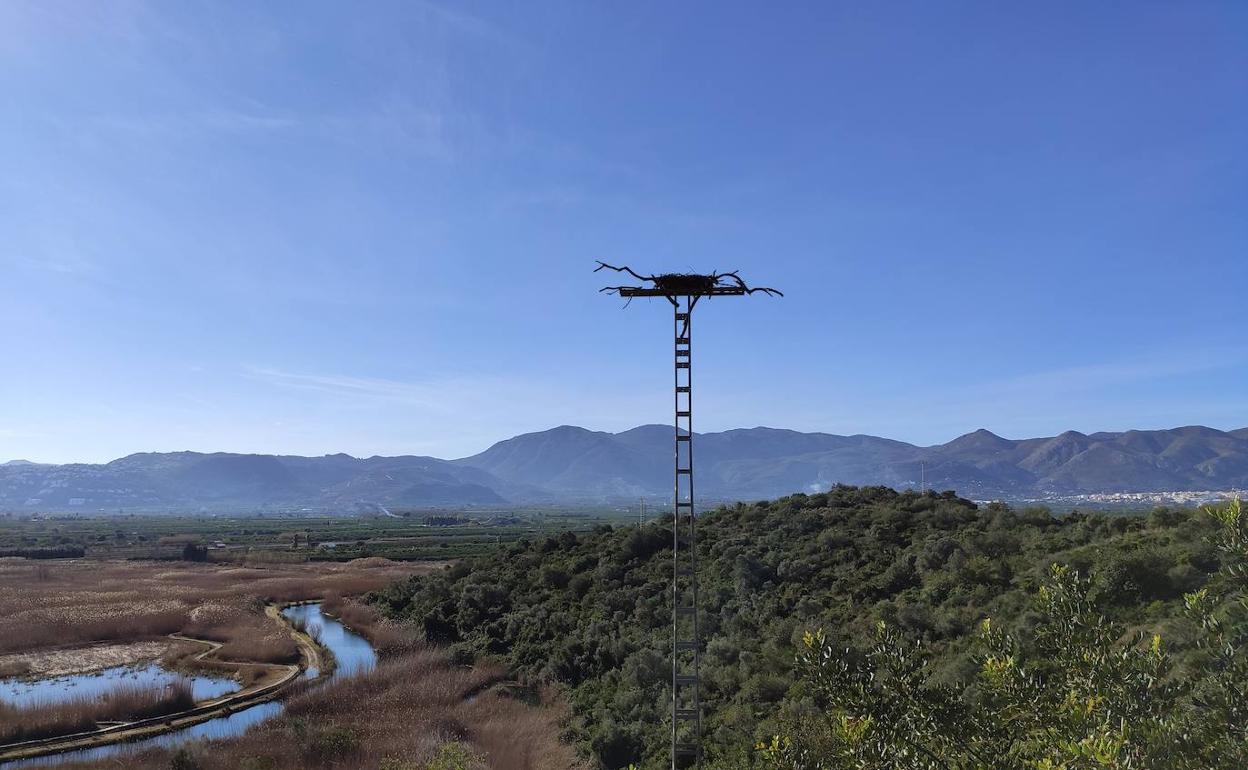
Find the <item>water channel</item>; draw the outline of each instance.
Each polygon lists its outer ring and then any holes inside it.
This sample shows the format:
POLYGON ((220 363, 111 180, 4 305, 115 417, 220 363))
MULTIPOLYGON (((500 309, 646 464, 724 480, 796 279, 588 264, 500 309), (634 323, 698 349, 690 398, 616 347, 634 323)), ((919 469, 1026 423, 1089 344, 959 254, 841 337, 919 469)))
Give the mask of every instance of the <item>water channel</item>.
MULTIPOLYGON (((0 699, 16 705, 32 705, 67 700, 83 695, 95 695, 129 682, 158 685, 181 678, 191 681, 197 700, 219 696, 237 689, 239 685, 231 680, 197 676, 190 677, 167 671, 153 664, 146 667, 121 667, 100 672, 31 682, 0 680, 0 699)), ((188 727, 141 740, 61 753, 54 755, 0 763, 3 770, 33 767, 51 767, 70 762, 94 761, 158 747, 173 747, 200 740, 228 738, 239 735, 252 726, 281 713, 283 706, 280 701, 270 701, 188 727)), ((370 644, 337 621, 322 614, 319 603, 290 606, 282 613, 294 622, 301 621, 334 656, 336 667, 327 681, 369 670, 376 665, 377 655, 370 644)), ((311 669, 305 675, 315 677, 320 673, 311 669)))

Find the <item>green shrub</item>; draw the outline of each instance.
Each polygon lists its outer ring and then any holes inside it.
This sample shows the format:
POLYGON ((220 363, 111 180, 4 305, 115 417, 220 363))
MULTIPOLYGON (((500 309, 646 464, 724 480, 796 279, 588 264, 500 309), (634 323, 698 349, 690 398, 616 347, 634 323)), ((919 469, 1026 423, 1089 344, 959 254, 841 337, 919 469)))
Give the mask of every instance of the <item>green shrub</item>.
POLYGON ((480 760, 468 746, 459 742, 449 742, 439 746, 434 756, 425 766, 424 770, 470 770, 480 766, 480 760))
POLYGON ((326 765, 352 758, 360 752, 361 742, 355 728, 343 725, 334 725, 329 727, 308 730, 302 749, 303 758, 309 762, 326 765))
POLYGON ((197 757, 187 748, 184 747, 177 750, 172 756, 170 762, 170 770, 201 770, 202 766, 197 757))
MULTIPOLYGON (((1240 770, 1248 765, 1248 646, 1248 519, 1237 502, 1207 511, 1222 527, 1216 541, 1227 565, 1214 585, 1184 595, 1184 606, 1205 664, 1188 675, 1176 674, 1175 659, 1160 635, 1133 634, 1105 617, 1097 603, 1098 587, 1067 566, 1053 565, 1035 597, 1039 620, 1026 636, 1007 633, 986 620, 980 625, 977 681, 972 697, 959 687, 934 682, 931 676, 932 649, 903 637, 884 622, 877 623, 875 644, 857 652, 841 649, 821 630, 806 633, 798 660, 802 689, 819 710, 789 711, 782 730, 756 747, 766 766, 788 770, 849 770, 853 768, 925 770, 1240 770)), ((1120 556, 1110 564, 1140 592, 1163 571, 1166 560, 1145 550, 1120 556)), ((1103 601, 1121 599, 1111 592, 1103 601)))

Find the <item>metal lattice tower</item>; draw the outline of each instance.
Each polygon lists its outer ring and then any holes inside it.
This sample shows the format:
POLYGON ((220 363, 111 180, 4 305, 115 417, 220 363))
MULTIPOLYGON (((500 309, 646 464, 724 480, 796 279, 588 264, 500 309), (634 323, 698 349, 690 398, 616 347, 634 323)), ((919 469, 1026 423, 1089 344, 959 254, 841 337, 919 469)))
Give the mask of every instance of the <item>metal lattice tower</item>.
POLYGON ((674 445, 672 636, 671 762, 673 770, 696 765, 700 758, 701 708, 699 667, 701 650, 698 619, 698 590, 696 562, 696 514, 694 491, 694 453, 691 331, 693 307, 703 296, 739 296, 759 292, 783 296, 773 288, 749 288, 735 272, 705 275, 673 274, 642 276, 626 267, 615 267, 599 262, 599 267, 627 273, 651 286, 607 286, 604 290, 631 299, 637 297, 664 297, 673 305, 674 313, 674 445))
POLYGON ((701 709, 699 673, 700 653, 698 626, 698 593, 696 566, 696 513, 694 501, 693 456, 691 323, 693 307, 698 297, 671 297, 674 308, 674 464, 673 579, 672 588, 673 614, 672 687, 672 767, 676 768, 680 759, 685 757, 698 758, 701 729, 701 709))

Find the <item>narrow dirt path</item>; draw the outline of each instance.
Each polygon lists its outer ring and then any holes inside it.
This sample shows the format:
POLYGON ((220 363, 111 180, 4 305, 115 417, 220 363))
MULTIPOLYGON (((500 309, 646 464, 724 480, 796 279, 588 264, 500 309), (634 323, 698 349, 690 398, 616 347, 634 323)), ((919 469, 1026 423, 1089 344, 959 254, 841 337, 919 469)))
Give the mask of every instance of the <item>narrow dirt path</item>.
POLYGON ((324 663, 320 647, 314 639, 294 627, 281 613, 283 605, 270 604, 265 607, 266 616, 287 627, 297 645, 299 646, 303 663, 306 668, 314 668, 322 672, 324 668, 324 663))
MULTIPOLYGON (((295 628, 281 613, 282 605, 266 605, 265 614, 286 628, 300 649, 301 663, 292 665, 217 661, 213 664, 236 668, 259 667, 276 672, 276 678, 265 677, 254 685, 212 700, 200 703, 191 709, 163 716, 129 722, 115 723, 91 731, 0 746, 0 762, 54 754, 80 749, 131 741, 185 728, 275 699, 309 668, 323 669, 323 659, 320 648, 312 638, 295 628)), ((171 638, 204 645, 208 648, 193 657, 202 663, 207 656, 215 654, 224 645, 214 641, 173 634, 171 638)))

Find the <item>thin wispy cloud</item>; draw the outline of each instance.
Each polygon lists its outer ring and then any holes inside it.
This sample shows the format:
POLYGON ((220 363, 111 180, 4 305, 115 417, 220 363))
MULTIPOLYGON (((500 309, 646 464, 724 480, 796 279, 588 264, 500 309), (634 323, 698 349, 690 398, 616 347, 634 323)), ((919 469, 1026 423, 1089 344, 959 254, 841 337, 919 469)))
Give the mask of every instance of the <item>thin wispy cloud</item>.
POLYGON ((64 275, 72 275, 80 273, 88 267, 86 262, 69 258, 63 253, 55 257, 36 257, 25 255, 15 255, 10 260, 16 267, 54 273, 64 275))
POLYGON ((481 17, 462 10, 426 0, 416 0, 411 5, 419 9, 442 25, 457 32, 483 40, 512 47, 522 46, 520 39, 506 31, 501 27, 481 17))
POLYGON ((191 141, 203 136, 283 136, 287 139, 316 140, 363 147, 390 147, 432 159, 449 160, 454 158, 452 137, 461 118, 455 115, 421 107, 408 102, 390 100, 373 108, 347 113, 312 113, 271 110, 267 111, 220 108, 210 110, 112 113, 77 117, 70 121, 47 115, 47 123, 63 134, 81 139, 86 131, 93 131, 104 140, 127 139, 141 141, 163 139, 191 141))
POLYGON ((600 430, 622 430, 635 427, 659 400, 650 393, 604 393, 588 388, 570 388, 535 379, 498 375, 444 377, 416 382, 377 377, 290 371, 271 367, 253 366, 242 371, 242 376, 280 391, 308 394, 325 400, 327 406, 342 414, 377 415, 389 426, 405 426, 405 441, 451 456, 479 451, 497 441, 518 433, 545 429, 562 424, 575 424, 600 430))
MULTIPOLYGON (((296 128, 300 120, 290 116, 223 109, 203 111, 148 113, 109 114, 91 116, 85 119, 87 123, 101 129, 147 137, 166 135, 185 135, 192 132, 204 132, 240 134, 269 133, 296 128)), ((61 124, 64 129, 77 132, 82 130, 81 120, 74 125, 61 124)))
POLYGON ((450 383, 436 385, 402 382, 388 379, 289 372, 272 368, 252 367, 245 370, 245 376, 262 381, 279 388, 317 392, 357 401, 361 399, 375 400, 428 407, 438 407, 443 403, 439 397, 455 386, 450 383))

